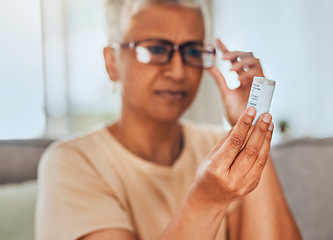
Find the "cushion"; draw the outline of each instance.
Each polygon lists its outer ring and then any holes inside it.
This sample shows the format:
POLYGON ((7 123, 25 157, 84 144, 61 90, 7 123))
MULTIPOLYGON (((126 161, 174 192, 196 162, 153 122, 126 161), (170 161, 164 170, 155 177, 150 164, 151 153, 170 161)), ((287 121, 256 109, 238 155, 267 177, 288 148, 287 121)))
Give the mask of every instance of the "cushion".
POLYGON ((34 240, 34 229, 35 207, 37 196, 37 184, 35 180, 21 183, 0 185, 0 239, 13 240, 34 240))
POLYGON ((26 140, 0 140, 0 184, 3 184, 13 182, 21 182, 38 178, 37 177, 37 170, 39 161, 42 154, 45 149, 52 141, 48 139, 30 139, 26 140))
POLYGON ((333 200, 333 189, 332 185, 333 179, 333 138, 327 138, 325 139, 299 139, 286 142, 273 147, 272 152, 272 156, 289 205, 299 226, 305 240, 324 240, 333 239, 333 230, 332 226, 333 216, 333 209, 331 205, 333 200))

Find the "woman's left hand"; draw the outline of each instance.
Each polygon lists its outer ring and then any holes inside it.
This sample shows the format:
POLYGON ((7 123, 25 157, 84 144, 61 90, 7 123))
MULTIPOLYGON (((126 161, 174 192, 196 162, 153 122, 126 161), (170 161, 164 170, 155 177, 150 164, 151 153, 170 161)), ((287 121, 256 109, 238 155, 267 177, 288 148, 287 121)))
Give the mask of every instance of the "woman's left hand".
POLYGON ((249 52, 234 51, 232 52, 227 49, 220 39, 217 39, 218 48, 222 51, 223 55, 223 60, 229 60, 232 64, 231 71, 235 71, 238 75, 238 78, 240 82, 240 86, 236 89, 230 90, 227 85, 224 77, 222 73, 214 66, 208 70, 212 75, 215 79, 219 87, 229 123, 233 126, 236 124, 241 114, 246 107, 252 83, 254 76, 264 77, 263 71, 259 60, 253 56, 253 53, 249 52))

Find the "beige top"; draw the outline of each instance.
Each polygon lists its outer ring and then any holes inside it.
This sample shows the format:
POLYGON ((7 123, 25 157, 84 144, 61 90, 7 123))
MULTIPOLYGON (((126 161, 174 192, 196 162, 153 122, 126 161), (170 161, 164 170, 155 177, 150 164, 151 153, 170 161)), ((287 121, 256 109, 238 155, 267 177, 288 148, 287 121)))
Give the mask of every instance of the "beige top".
MULTIPOLYGON (((223 129, 205 125, 196 125, 192 123, 183 124, 184 137, 184 147, 181 154, 172 166, 166 166, 158 165, 140 158, 130 152, 113 137, 105 127, 96 130, 87 134, 52 144, 44 154, 39 167, 39 192, 36 217, 36 240, 69 240, 76 239, 94 231, 111 228, 120 228, 134 232, 140 240, 156 240, 166 227, 172 217, 178 209, 184 197, 194 180, 197 169, 200 163, 216 143, 225 133, 223 129)), ((223 220, 217 239, 222 240, 226 239, 226 224, 223 220)))

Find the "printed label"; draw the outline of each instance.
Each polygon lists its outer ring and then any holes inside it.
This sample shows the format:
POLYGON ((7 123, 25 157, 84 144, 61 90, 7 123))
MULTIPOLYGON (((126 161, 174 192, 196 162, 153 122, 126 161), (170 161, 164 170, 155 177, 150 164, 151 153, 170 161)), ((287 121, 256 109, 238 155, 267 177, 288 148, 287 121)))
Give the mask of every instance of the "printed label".
POLYGON ((274 90, 274 86, 257 83, 253 82, 250 93, 247 107, 248 107, 252 106, 256 108, 257 112, 255 119, 253 123, 254 125, 262 113, 270 112, 269 111, 273 94, 274 90))

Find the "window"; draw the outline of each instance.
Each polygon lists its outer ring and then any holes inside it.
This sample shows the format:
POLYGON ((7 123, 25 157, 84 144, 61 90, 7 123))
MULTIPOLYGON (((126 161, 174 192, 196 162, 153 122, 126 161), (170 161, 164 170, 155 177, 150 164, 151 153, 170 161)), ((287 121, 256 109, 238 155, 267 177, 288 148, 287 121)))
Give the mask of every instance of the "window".
MULTIPOLYGON (((35 138, 41 137, 52 138, 58 138, 68 134, 89 128, 102 122, 111 122, 117 117, 120 107, 120 99, 119 92, 115 92, 105 70, 103 55, 102 51, 106 44, 104 17, 104 0, 35 0, 31 1, 17 0, 5 0, 0 2, 0 62, 1 66, 0 111, 0 139, 35 138)), ((201 122, 221 123, 221 104, 215 100, 221 98, 213 80, 205 74, 201 88, 195 102, 184 118, 195 120, 201 122)))
POLYGON ((41 27, 39 1, 35 0, 30 1, 20 0, 3 0, 0 3, 0 81, 0 139, 17 138, 31 138, 42 135, 45 127, 44 101, 42 57, 41 40, 41 27))
POLYGON ((104 28, 104 19, 103 0, 69 0, 65 1, 53 0, 44 0, 42 8, 43 10, 43 28, 44 32, 43 36, 45 65, 47 122, 46 135, 53 137, 58 137, 65 134, 85 129, 101 122, 108 122, 113 120, 116 116, 120 106, 120 101, 119 94, 112 91, 113 84, 109 80, 104 67, 104 61, 102 51, 106 44, 106 40, 104 28))
POLYGON ((108 79, 105 69, 102 51, 105 44, 103 0, 88 0, 84 1, 70 0, 45 0, 41 1, 8 0, 0 2, 0 61, 1 67, 0 110, 1 114, 0 123, 0 139, 49 137, 55 138, 90 127, 101 122, 112 121, 117 114, 120 104, 119 94, 112 91, 113 86, 108 79))

